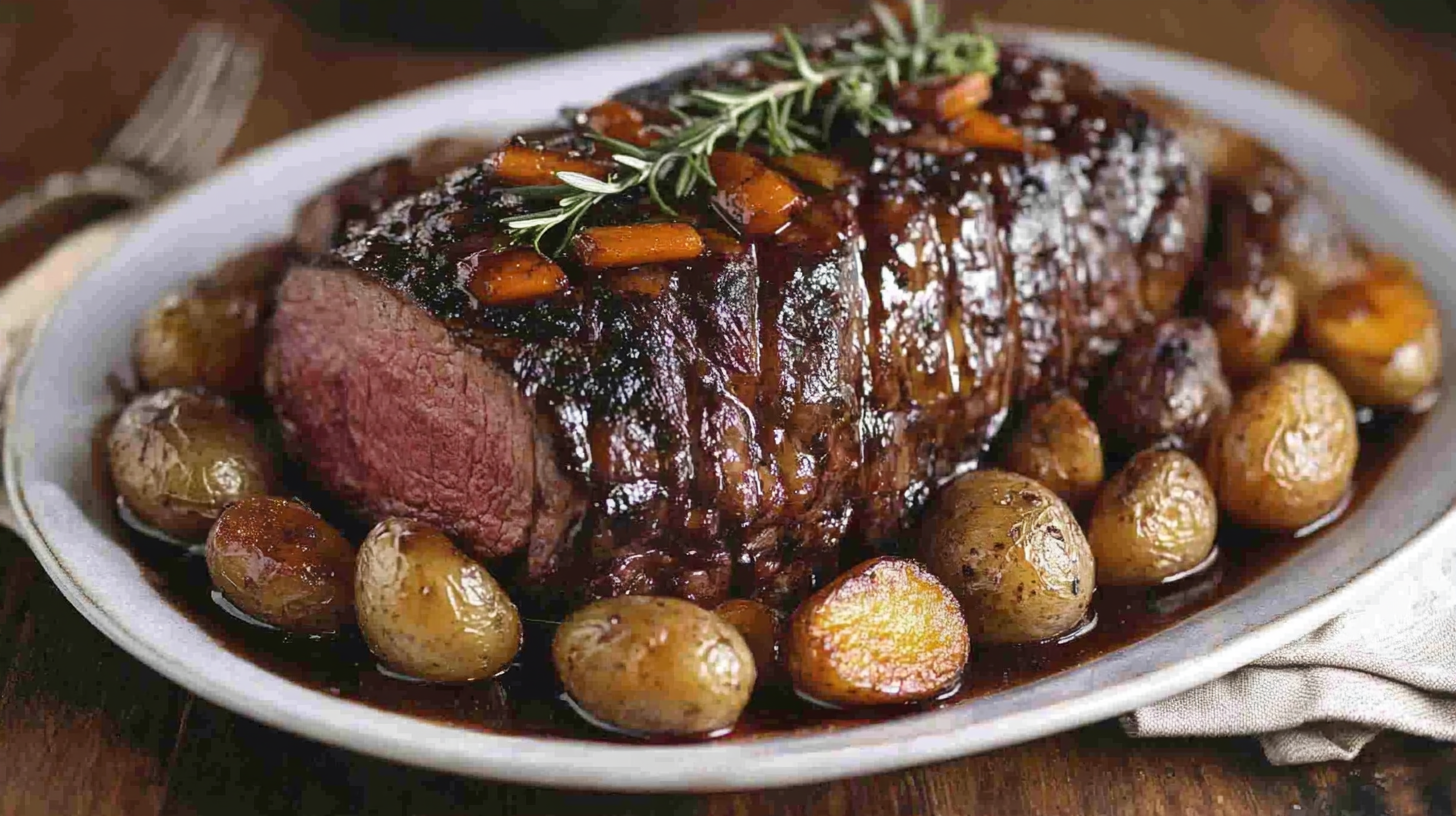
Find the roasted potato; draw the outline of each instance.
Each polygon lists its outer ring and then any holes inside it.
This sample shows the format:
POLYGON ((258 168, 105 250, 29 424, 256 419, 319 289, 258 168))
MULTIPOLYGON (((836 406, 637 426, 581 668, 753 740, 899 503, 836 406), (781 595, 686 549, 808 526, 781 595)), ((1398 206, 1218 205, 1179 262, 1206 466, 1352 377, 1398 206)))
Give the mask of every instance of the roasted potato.
POLYGON ((991 643, 1033 642, 1057 637, 1076 627, 1084 619, 1095 588, 1094 558, 1082 531, 1068 506, 1045 486, 1018 474, 994 470, 970 472, 944 488, 929 510, 922 531, 921 552, 931 571, 954 592, 966 616, 972 642, 991 643))
POLYGON ((1241 381, 1256 380, 1276 364, 1298 327, 1299 310, 1295 286, 1282 276, 1276 275, 1257 279, 1214 281, 1204 292, 1203 311, 1217 337, 1222 368, 1229 378, 1241 381))
POLYGON ((1063 395, 1032 406, 1011 437, 1004 464, 1007 469, 1038 481, 1074 507, 1082 507, 1094 498, 1104 477, 1104 464, 1101 437, 1096 425, 1076 399, 1063 395))
POLYGON ((278 283, 286 272, 295 250, 290 242, 281 241, 260 245, 224 260, 204 279, 205 285, 237 290, 252 290, 266 292, 278 283))
POLYGON ((1242 395, 1211 438, 1206 460, 1206 472, 1221 508, 1242 525, 1292 532, 1309 524, 1333 509, 1350 488, 1359 445, 1354 407, 1337 380, 1319 364, 1301 361, 1281 364, 1242 395))
POLYGON ((1100 585, 1152 585, 1199 565, 1213 549, 1217 528, 1218 511, 1211 486, 1196 463, 1181 452, 1146 450, 1133 457, 1122 470, 1112 477, 1096 501, 1086 533, 1095 559, 1097 580, 1100 585))
POLYGON ((625 596, 595 602, 573 613, 559 627, 551 648, 556 670, 569 696, 588 716, 608 727, 639 735, 707 735, 732 727, 748 702, 756 680, 755 661, 749 647, 737 630, 724 619, 687 601, 667 597, 625 596))
POLYGON ((766 680, 778 665, 779 642, 782 635, 782 620, 779 612, 758 601, 747 599, 732 599, 716 606, 714 612, 738 631, 748 646, 753 656, 759 682, 766 680))
POLYGON ((1148 447, 1164 447, 1188 451, 1200 451, 1210 425, 1227 411, 1232 397, 1221 368, 1217 338, 1212 329, 1199 318, 1170 319, 1142 329, 1125 343, 1103 387, 1098 420, 1106 444, 1116 453, 1126 457, 1148 447))
POLYGON ((1269 152, 1256 139, 1182 104, 1151 89, 1139 88, 1131 91, 1130 95, 1162 124, 1171 129, 1179 136, 1184 147, 1197 158, 1215 179, 1227 180, 1247 177, 1268 160, 1269 152))
POLYGON ((443 533, 426 525, 393 517, 380 523, 368 534, 359 551, 355 576, 355 594, 359 627, 371 651, 392 669, 415 678, 439 682, 463 682, 492 677, 510 664, 521 646, 522 628, 518 610, 507 594, 483 566, 461 553, 443 533))
POLYGON ((199 284, 187 292, 166 296, 144 316, 134 338, 134 362, 142 382, 151 388, 182 387, 199 387, 224 395, 234 396, 248 392, 257 386, 262 349, 260 326, 265 294, 258 289, 199 284))
POLYGON ((1310 349, 1332 372, 1357 404, 1395 408, 1409 404, 1434 383, 1441 370, 1440 322, 1437 311, 1415 273, 1397 259, 1377 258, 1369 276, 1325 290, 1314 302, 1306 322, 1306 336, 1310 349))
POLYGON ((948 688, 959 678, 968 660, 969 640, 966 621, 952 592, 920 564, 902 558, 876 558, 850 569, 801 604, 791 618, 785 647, 787 668, 796 690, 816 700, 843 707, 911 702, 931 698, 948 688))
POLYGON ((179 540, 201 542, 225 507, 241 498, 270 494, 275 486, 275 469, 270 453, 261 442, 256 428, 220 397, 184 389, 167 389, 134 399, 119 416, 108 437, 108 461, 113 482, 126 507, 139 521, 179 540))
POLYGON ((331 634, 354 619, 353 606, 355 551, 339 532, 308 507, 296 501, 275 497, 247 497, 225 509, 209 533, 206 544, 206 564, 213 584, 237 609, 267 624, 291 632, 312 635, 331 634))

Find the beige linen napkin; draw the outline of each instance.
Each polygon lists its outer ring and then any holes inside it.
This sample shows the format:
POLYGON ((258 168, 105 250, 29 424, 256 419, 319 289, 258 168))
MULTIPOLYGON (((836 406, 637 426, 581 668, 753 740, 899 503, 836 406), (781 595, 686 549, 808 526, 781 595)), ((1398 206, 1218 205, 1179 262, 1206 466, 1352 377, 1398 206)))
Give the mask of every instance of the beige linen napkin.
MULTIPOLYGON (((1352 758, 1379 731, 1387 728, 1456 742, 1456 648, 1456 545, 1454 541, 1394 586, 1304 638, 1214 682, 1127 715, 1122 721, 1127 732, 1138 737, 1259 735, 1267 756, 1275 765, 1352 758)), ((96 225, 66 239, 0 293, 0 384, 7 383, 32 331, 76 275, 109 252, 131 223, 119 219, 96 225)), ((14 528, 14 519, 0 497, 0 523, 14 528)))
POLYGON ((1138 737, 1258 735, 1267 759, 1276 766, 1352 758, 1381 730, 1390 729, 1446 741, 1456 741, 1456 542, 1445 542, 1405 573, 1311 634, 1213 682, 1126 715, 1121 722, 1127 733, 1138 737))

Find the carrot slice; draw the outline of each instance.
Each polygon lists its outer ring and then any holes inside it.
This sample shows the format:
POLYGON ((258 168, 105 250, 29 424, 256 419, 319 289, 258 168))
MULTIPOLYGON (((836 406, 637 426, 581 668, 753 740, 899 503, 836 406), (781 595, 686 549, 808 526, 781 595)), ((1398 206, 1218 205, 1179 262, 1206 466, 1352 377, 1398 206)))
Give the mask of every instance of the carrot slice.
POLYGON ((778 157, 772 160, 775 166, 802 180, 815 184, 826 189, 833 189, 848 178, 848 170, 837 160, 819 153, 801 153, 793 155, 778 157))
POLYGON ((995 115, 982 110, 974 110, 959 119, 955 126, 954 133, 956 138, 971 147, 1026 151, 1038 156, 1051 153, 1050 146, 1039 143, 1028 143, 1023 134, 1003 122, 995 115))
POLYGON ((670 268, 655 263, 614 273, 608 277, 608 284, 614 290, 625 293, 632 293, 652 298, 658 297, 671 286, 673 273, 670 268))
POLYGON ((684 223, 652 223, 613 227, 595 227, 584 230, 571 240, 575 257, 586 267, 595 270, 688 260, 700 256, 705 249, 702 237, 692 226, 684 223))
POLYGON ((555 174, 564 171, 578 173, 600 179, 606 179, 610 168, 602 163, 569 155, 561 152, 517 145, 510 145, 495 151, 486 158, 484 165, 487 172, 494 178, 511 185, 553 185, 561 183, 555 174))
POLYGON ((897 100, 900 108, 922 120, 943 123, 952 123, 976 111, 991 97, 990 77, 983 73, 972 73, 965 76, 902 84, 897 93, 897 100))
POLYGON ((471 271, 467 289, 484 305, 491 306, 519 304, 558 293, 567 287, 568 281, 562 269, 548 258, 531 249, 518 248, 501 251, 482 251, 463 259, 460 264, 471 271))
POLYGON ((643 114, 637 108, 617 100, 608 100, 588 110, 585 114, 585 122, 588 127, 611 138, 641 146, 650 145, 659 138, 658 134, 647 129, 643 114))
POLYGON ((719 151, 709 157, 710 169, 718 188, 713 197, 714 204, 725 217, 748 235, 772 234, 787 224, 794 214, 805 206, 807 200, 787 178, 746 153, 719 151))

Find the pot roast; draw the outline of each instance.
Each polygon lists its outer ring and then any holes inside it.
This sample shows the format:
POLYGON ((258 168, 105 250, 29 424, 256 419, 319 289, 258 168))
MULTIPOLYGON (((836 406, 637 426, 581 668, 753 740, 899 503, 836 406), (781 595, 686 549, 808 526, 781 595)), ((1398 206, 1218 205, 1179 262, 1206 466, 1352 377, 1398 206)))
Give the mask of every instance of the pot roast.
MULTIPOLYGON (((558 294, 517 305, 483 306, 466 285, 478 260, 500 244, 502 220, 534 206, 494 177, 489 161, 430 182, 401 164, 355 176, 308 206, 299 222, 317 256, 291 270, 281 284, 266 357, 266 387, 292 452, 321 486, 370 520, 400 514, 440 527, 477 558, 519 565, 518 585, 561 596, 676 595, 708 605, 736 596, 789 604, 841 568, 841 548, 893 547, 939 484, 977 465, 1015 407, 1062 390, 1080 395, 1095 383, 1120 341, 1154 313, 1171 309, 1201 257, 1208 210, 1205 180, 1174 137, 1125 96, 1102 86, 1089 69, 1007 46, 983 108, 1023 137, 1020 146, 965 144, 918 125, 866 137, 847 132, 828 152, 847 173, 828 189, 801 184, 810 201, 785 228, 765 237, 735 236, 708 206, 684 210, 706 236, 707 252, 693 260, 595 272, 562 260, 571 284, 558 294)), ((749 60, 738 56, 619 95, 636 108, 660 112, 677 89, 742 74, 749 60)), ((588 159, 598 150, 576 116, 560 129, 517 136, 514 144, 569 149, 588 159)), ((627 224, 662 215, 641 201, 610 201, 589 224, 627 224)))

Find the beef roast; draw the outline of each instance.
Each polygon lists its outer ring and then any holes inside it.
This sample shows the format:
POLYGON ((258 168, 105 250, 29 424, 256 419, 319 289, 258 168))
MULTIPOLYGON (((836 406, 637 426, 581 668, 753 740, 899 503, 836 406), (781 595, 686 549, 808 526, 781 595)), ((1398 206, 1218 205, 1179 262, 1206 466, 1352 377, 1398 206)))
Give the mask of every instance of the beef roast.
MULTIPOLYGON (((848 182, 820 191, 782 232, 754 241, 732 237, 706 208, 692 209, 710 249, 693 261, 595 274, 570 267, 570 291, 526 305, 483 307, 465 289, 475 257, 499 243, 501 218, 537 207, 478 166, 375 209, 313 263, 293 269, 282 285, 267 357, 267 387, 289 443, 320 483, 369 517, 406 514, 439 526, 480 557, 520 564, 519 585, 571 597, 661 592, 712 604, 734 595, 786 604, 841 567, 841 542, 893 546, 937 485, 976 464, 1016 403, 1062 390, 1083 391, 1152 305, 1165 309, 1200 260, 1206 217, 1205 182, 1171 135, 1085 68, 1007 47, 986 108, 1027 136, 1026 150, 969 149, 923 128, 837 140, 833 153, 851 169, 848 182)), ((741 75, 753 63, 740 56, 622 94, 635 105, 657 111, 685 83, 741 75)), ((630 223, 653 211, 645 202, 615 199, 590 214, 591 224, 630 223)), ((594 153, 575 126, 515 140, 594 153)))

